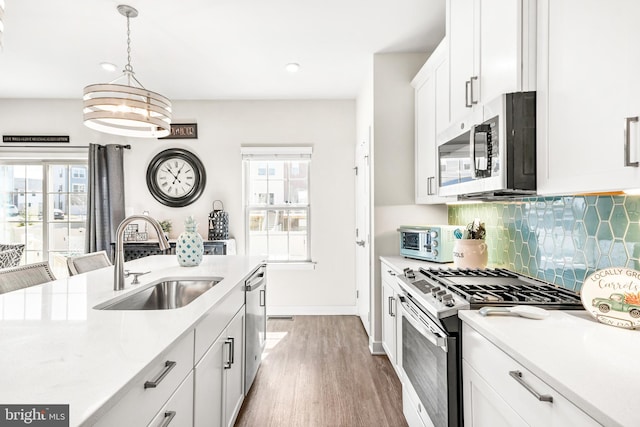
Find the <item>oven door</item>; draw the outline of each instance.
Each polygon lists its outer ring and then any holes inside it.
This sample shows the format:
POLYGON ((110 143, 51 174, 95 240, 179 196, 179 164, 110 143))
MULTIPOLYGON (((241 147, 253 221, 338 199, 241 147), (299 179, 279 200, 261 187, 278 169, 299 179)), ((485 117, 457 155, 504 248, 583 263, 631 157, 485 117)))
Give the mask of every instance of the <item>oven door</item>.
POLYGON ((422 406, 425 410, 432 424, 436 427, 458 426, 459 419, 457 347, 457 337, 449 336, 416 305, 411 301, 409 295, 400 296, 401 306, 401 325, 402 342, 400 362, 404 380, 410 383, 422 406))

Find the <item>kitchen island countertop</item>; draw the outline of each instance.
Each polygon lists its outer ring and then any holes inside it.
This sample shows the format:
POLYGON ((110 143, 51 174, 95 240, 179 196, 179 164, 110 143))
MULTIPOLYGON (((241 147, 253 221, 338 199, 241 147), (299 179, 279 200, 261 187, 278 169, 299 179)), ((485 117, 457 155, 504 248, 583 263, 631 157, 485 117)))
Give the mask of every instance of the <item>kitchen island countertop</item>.
POLYGON ((542 321, 510 316, 481 316, 476 310, 463 310, 458 313, 461 319, 597 421, 605 426, 640 426, 640 414, 637 409, 639 400, 637 383, 640 376, 640 365, 637 360, 640 349, 640 331, 617 328, 599 323, 585 311, 549 311, 550 316, 542 321))
POLYGON ((27 404, 31 405, 70 404, 70 426, 90 424, 112 407, 122 395, 128 383, 168 347, 190 331, 201 318, 262 263, 262 258, 245 256, 206 256, 199 267, 180 267, 174 255, 148 257, 125 263, 125 268, 132 271, 150 273, 140 277, 141 285, 131 286, 132 277, 126 279, 125 291, 113 291, 113 266, 0 295, 0 404, 27 404), (164 277, 223 277, 222 281, 185 307, 169 310, 97 310, 92 307, 121 295, 135 291, 146 284, 164 277))

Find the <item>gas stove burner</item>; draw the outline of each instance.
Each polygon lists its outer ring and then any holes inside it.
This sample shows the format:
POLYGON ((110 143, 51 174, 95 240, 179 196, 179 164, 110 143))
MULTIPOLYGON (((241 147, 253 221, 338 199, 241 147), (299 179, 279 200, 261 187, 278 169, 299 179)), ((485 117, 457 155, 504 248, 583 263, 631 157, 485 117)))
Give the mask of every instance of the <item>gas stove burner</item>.
POLYGON ((404 276, 408 278, 409 279, 413 279, 415 278, 415 274, 413 270, 410 268, 404 268, 403 272, 404 276))

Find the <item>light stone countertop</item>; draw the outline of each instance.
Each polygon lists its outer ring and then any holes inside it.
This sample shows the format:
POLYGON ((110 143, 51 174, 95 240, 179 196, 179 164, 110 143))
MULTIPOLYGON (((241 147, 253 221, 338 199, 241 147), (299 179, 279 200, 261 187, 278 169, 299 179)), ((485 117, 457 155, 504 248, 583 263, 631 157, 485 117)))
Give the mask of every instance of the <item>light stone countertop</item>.
POLYGON ((550 316, 542 320, 535 320, 512 316, 480 316, 476 310, 459 311, 459 317, 514 359, 604 426, 640 426, 638 382, 640 375, 640 364, 637 359, 640 354, 640 331, 623 329, 602 324, 593 319, 586 311, 549 311, 550 316))
POLYGON ((152 271, 140 277, 141 285, 131 286, 132 277, 126 279, 125 291, 113 291, 113 266, 29 288, 0 295, 0 403, 5 404, 70 404, 70 425, 90 424, 117 402, 129 382, 133 380, 169 346, 190 331, 201 318, 262 263, 262 258, 245 256, 206 256, 199 267, 179 267, 175 254, 143 258, 125 263, 125 268, 134 271, 152 271), (117 296, 132 292, 153 281, 165 277, 224 277, 222 281, 186 306, 178 309, 137 311, 97 310, 93 307, 117 296))

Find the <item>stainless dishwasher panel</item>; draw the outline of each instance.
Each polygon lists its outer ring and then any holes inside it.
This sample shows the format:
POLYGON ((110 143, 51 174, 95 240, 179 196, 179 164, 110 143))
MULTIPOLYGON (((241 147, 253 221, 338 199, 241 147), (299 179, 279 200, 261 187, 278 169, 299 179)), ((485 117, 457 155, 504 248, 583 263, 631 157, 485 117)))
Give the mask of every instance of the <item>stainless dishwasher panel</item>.
POLYGON ((246 328, 245 333, 245 395, 248 394, 250 388, 254 380, 261 361, 262 352, 264 350, 266 335, 266 266, 261 265, 250 277, 245 283, 246 328))

